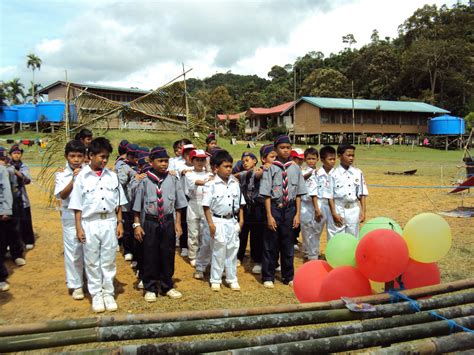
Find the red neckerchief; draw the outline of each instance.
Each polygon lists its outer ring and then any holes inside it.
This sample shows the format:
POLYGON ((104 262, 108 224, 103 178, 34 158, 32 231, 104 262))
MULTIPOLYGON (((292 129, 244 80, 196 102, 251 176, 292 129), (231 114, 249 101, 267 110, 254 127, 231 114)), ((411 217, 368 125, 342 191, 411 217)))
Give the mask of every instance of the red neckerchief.
POLYGON ((289 161, 285 163, 283 163, 279 161, 275 160, 272 164, 277 166, 281 168, 281 169, 285 171, 287 170, 289 166, 293 165, 293 162, 291 161, 289 161))

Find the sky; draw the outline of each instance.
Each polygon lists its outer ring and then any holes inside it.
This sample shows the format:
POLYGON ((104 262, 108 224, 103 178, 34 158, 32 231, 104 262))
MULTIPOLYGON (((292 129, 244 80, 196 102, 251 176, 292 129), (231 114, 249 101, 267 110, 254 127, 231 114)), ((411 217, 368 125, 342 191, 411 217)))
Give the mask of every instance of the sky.
POLYGON ((155 89, 182 73, 183 62, 186 69, 192 69, 187 76, 203 79, 219 72, 231 72, 237 74, 256 74, 265 78, 273 65, 284 65, 311 51, 320 51, 327 55, 343 50, 342 36, 352 32, 357 40, 355 47, 360 47, 369 42, 372 31, 377 28, 380 38, 397 36, 398 26, 424 4, 453 5, 455 0, 278 0, 157 0, 153 1, 123 0, 0 0, 0 81, 7 81, 18 76, 24 84, 31 82, 32 74, 26 67, 26 56, 32 52, 42 59, 41 69, 35 73, 36 81, 45 86, 67 77, 69 81, 146 89, 155 89))

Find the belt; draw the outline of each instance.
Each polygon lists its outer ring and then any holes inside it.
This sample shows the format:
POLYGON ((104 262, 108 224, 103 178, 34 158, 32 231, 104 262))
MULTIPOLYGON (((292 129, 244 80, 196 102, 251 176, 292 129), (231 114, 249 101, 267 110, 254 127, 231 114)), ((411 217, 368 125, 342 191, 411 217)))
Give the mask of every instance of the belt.
POLYGON ((213 213, 212 215, 217 218, 227 219, 231 219, 236 217, 236 216, 232 214, 222 215, 215 214, 213 213))
POLYGON ((277 203, 273 201, 272 200, 272 204, 275 208, 279 209, 283 209, 290 208, 295 206, 295 201, 291 201, 286 205, 285 206, 283 202, 277 203))
POLYGON ((161 220, 158 215, 145 214, 145 220, 147 221, 160 222, 162 223, 174 220, 174 217, 172 213, 170 214, 164 215, 164 216, 161 220))
POLYGON ((358 201, 350 201, 336 200, 336 203, 341 206, 342 206, 346 209, 349 209, 354 207, 358 205, 358 201))
POLYGON ((101 219, 99 220, 105 220, 114 218, 115 220, 116 216, 116 214, 115 212, 107 213, 109 212, 105 212, 103 213, 96 213, 91 216, 87 217, 84 217, 83 219, 88 221, 101 219))

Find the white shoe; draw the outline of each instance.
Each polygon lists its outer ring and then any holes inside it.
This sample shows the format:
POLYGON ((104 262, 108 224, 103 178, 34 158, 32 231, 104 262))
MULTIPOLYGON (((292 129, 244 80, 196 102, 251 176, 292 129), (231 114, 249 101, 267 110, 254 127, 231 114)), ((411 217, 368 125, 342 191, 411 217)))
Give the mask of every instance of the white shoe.
POLYGON ((295 251, 299 251, 300 249, 298 245, 296 244, 294 244, 294 249, 295 251))
POLYGON ((8 291, 10 288, 10 286, 8 282, 4 281, 5 282, 0 282, 0 291, 3 292, 8 291))
POLYGON ((16 258, 14 261, 17 266, 22 266, 26 265, 26 261, 25 259, 20 257, 21 258, 16 258))
POLYGON ((294 285, 293 281, 289 281, 288 284, 289 287, 293 287, 293 283, 294 285))
POLYGON ((178 299, 182 297, 182 294, 180 292, 173 288, 174 289, 170 289, 167 293, 166 291, 166 296, 173 299, 178 299))
POLYGON ((281 272, 281 266, 279 266, 274 270, 277 272, 281 272))
POLYGON ((120 250, 120 245, 117 245, 116 250, 118 253, 120 250))
POLYGON ((195 273, 194 271, 193 277, 196 279, 200 280, 204 279, 204 273, 200 271, 196 271, 195 273))
POLYGON ((273 289, 274 287, 274 283, 271 281, 265 281, 263 284, 264 287, 266 288, 273 289))
POLYGON ((190 261, 190 265, 193 267, 197 266, 196 265, 196 260, 194 259, 190 261))
POLYGON ((136 268, 138 264, 138 262, 136 261, 132 261, 130 264, 131 268, 136 268))
POLYGON ((255 274, 261 274, 262 268, 261 264, 255 264, 252 269, 252 273, 255 274))
POLYGON ((72 298, 75 300, 83 300, 85 297, 82 288, 76 288, 78 289, 74 289, 74 291, 72 293, 72 298))
POLYGON ((230 289, 234 291, 239 291, 241 290, 240 286, 238 282, 232 282, 234 283, 230 283, 230 289))
POLYGON ((141 279, 137 285, 137 289, 144 289, 144 284, 142 280, 141 279))
POLYGON ((118 308, 118 306, 113 296, 108 294, 105 294, 103 297, 104 302, 106 310, 109 311, 116 311, 118 308))
POLYGON ((238 258, 237 260, 237 267, 240 267, 242 263, 241 262, 238 258))
POLYGON ((133 259, 133 254, 129 253, 125 254, 124 257, 125 261, 132 261, 133 259))
POLYGON ((219 292, 221 288, 221 285, 218 283, 211 283, 211 290, 215 292, 219 292))
POLYGON ((188 255, 188 249, 186 248, 182 248, 180 256, 181 255, 183 257, 187 257, 188 255))
POLYGON ((148 291, 146 292, 144 297, 145 301, 152 303, 152 302, 156 302, 157 298, 155 293, 153 292, 148 291))
POLYGON ((25 246, 26 250, 32 250, 34 248, 34 244, 26 244, 25 246))
POLYGON ((92 308, 93 312, 98 313, 104 312, 105 311, 105 307, 104 300, 102 294, 97 294, 93 297, 92 302, 92 308))

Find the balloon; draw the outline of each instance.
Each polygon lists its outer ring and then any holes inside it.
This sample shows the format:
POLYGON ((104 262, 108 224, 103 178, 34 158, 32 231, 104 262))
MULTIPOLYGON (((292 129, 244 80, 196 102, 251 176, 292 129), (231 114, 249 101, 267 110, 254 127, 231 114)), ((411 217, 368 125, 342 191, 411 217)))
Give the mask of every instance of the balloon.
POLYGON ((325 278, 321 286, 320 299, 324 301, 336 300, 342 297, 355 297, 364 296, 372 294, 371 286, 368 279, 362 275, 362 273, 354 267, 350 266, 342 266, 332 270, 325 278))
POLYGON ((385 283, 381 282, 377 282, 375 281, 369 280, 373 293, 376 294, 385 292, 385 283))
POLYGON ((328 241, 325 253, 326 259, 330 266, 334 268, 341 266, 356 266, 355 259, 355 251, 357 246, 358 240, 353 235, 346 233, 339 233, 335 235, 328 241))
POLYGON ((296 297, 301 303, 310 302, 316 302, 320 301, 319 295, 321 288, 321 284, 331 270, 332 270, 330 266, 326 261, 320 260, 313 260, 304 264, 296 270, 293 287, 296 297))
POLYGON ((404 240, 400 235, 393 231, 385 229, 379 229, 367 233, 364 238, 360 240, 356 250, 356 262, 358 268, 364 276, 371 280, 379 282, 387 282, 392 280, 404 272, 409 260, 409 255, 407 246, 404 240))
MULTIPOLYGON (((407 268, 401 276, 402 281, 404 289, 409 289, 439 284, 440 282, 440 272, 438 267, 436 263, 421 263, 414 260, 410 259, 407 268)), ((399 288, 401 286, 395 281, 395 287, 399 288)))
POLYGON ((448 252, 451 246, 452 240, 451 230, 448 223, 439 215, 432 213, 422 213, 409 220, 404 229, 403 236, 408 246, 410 258, 423 263, 431 263, 436 262, 443 258, 448 252))
POLYGON ((362 239, 365 235, 371 231, 378 229, 387 229, 392 230, 396 232, 401 235, 403 230, 398 223, 391 219, 386 217, 379 217, 368 220, 361 228, 359 234, 359 239, 362 239))

